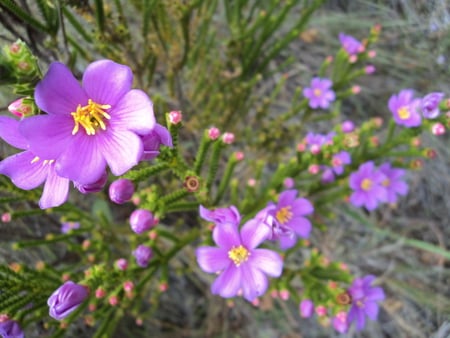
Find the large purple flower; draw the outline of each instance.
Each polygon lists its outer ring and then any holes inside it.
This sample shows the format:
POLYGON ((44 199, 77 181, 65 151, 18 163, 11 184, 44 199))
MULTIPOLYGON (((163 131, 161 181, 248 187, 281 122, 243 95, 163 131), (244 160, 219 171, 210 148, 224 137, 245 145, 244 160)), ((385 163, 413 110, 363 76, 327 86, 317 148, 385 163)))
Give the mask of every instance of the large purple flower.
MULTIPOLYGON (((0 162, 0 174, 8 176, 17 187, 26 190, 34 189, 44 183, 44 189, 39 204, 42 209, 58 206, 65 202, 68 196, 69 190, 69 180, 58 175, 55 171, 55 165, 54 160, 47 160, 39 158, 28 149, 22 152, 8 157, 0 162)), ((14 147, 21 149, 27 149, 27 140, 19 133, 19 121, 6 116, 0 116, 0 137, 14 147)))
POLYGON ((5 320, 7 321, 0 322, 0 336, 4 338, 24 338, 24 334, 22 330, 17 321, 13 320, 5 320))
POLYGON ((309 106, 314 109, 319 108, 325 109, 329 108, 330 104, 335 100, 335 93, 332 89, 333 84, 331 80, 326 78, 320 78, 316 77, 311 80, 311 86, 303 89, 303 95, 309 99, 309 106))
POLYGON ((360 166, 357 172, 352 173, 349 178, 349 185, 353 192, 350 198, 350 202, 357 207, 364 206, 369 210, 374 210, 378 205, 380 203, 387 201, 387 189, 383 186, 383 182, 386 180, 386 176, 379 170, 375 167, 373 162, 369 161, 360 166))
POLYGON ((49 311, 50 316, 57 320, 60 320, 65 318, 77 308, 88 296, 88 291, 86 287, 75 283, 71 281, 67 281, 56 290, 53 293, 48 299, 47 303, 50 308, 49 311))
POLYGON ((370 275, 361 278, 356 278, 348 290, 352 300, 352 304, 347 317, 347 321, 349 324, 355 321, 357 330, 362 330, 365 325, 365 317, 367 316, 372 320, 376 320, 378 315, 379 309, 378 302, 385 299, 385 295, 383 289, 380 287, 372 287, 371 285, 375 278, 374 276, 370 275))
POLYGON ((364 45, 362 43, 352 36, 344 34, 345 33, 339 33, 339 39, 343 49, 350 55, 355 55, 364 51, 365 49, 364 45))
POLYGON ((311 222, 304 216, 313 213, 314 209, 311 203, 306 198, 297 198, 298 190, 286 190, 279 195, 278 203, 275 205, 274 203, 270 203, 264 210, 266 214, 259 213, 256 218, 261 220, 269 227, 271 231, 269 239, 274 240, 279 240, 280 246, 283 250, 290 248, 297 243, 297 237, 308 238, 312 228, 311 222))
POLYGON ((202 270, 208 273, 218 273, 219 275, 212 285, 211 290, 212 294, 217 294, 225 298, 233 297, 242 292, 243 297, 249 301, 253 301, 257 297, 262 295, 268 289, 268 281, 267 276, 278 277, 281 275, 283 262, 281 256, 276 252, 266 249, 257 249, 257 246, 263 242, 268 237, 270 229, 262 224, 258 219, 252 219, 244 224, 240 232, 237 224, 230 222, 226 222, 217 224, 213 232, 213 239, 218 247, 201 247, 196 250, 197 261, 202 270))
POLYGON ((414 91, 410 89, 405 89, 400 91, 397 95, 392 95, 389 100, 388 106, 393 115, 394 120, 398 125, 402 125, 406 127, 418 127, 421 123, 421 116, 419 112, 421 105, 421 99, 413 99, 414 91))
POLYGON ((29 151, 43 159, 55 159, 55 167, 57 174, 82 184, 89 184, 99 180, 108 165, 114 175, 121 175, 139 162, 143 152, 143 145, 140 135, 147 135, 155 125, 152 103, 146 94, 142 91, 131 88, 133 76, 129 67, 115 63, 109 60, 99 60, 89 65, 84 73, 81 86, 66 66, 58 62, 52 63, 42 81, 36 86, 35 101, 39 108, 49 114, 29 117, 21 122, 20 130, 29 142, 29 151))
POLYGON ((396 203, 397 201, 398 195, 405 196, 408 192, 408 187, 407 183, 402 180, 402 178, 405 174, 405 170, 396 168, 392 168, 390 163, 386 162, 379 167, 379 170, 387 177, 381 184, 387 189, 387 203, 396 203))

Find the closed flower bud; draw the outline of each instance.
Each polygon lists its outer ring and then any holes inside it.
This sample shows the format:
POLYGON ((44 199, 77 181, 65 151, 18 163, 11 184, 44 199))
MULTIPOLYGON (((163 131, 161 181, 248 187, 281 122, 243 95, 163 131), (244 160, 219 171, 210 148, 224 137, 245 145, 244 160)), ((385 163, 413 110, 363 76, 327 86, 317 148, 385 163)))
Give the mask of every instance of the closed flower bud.
POLYGON ((147 266, 149 262, 152 257, 153 253, 151 248, 145 245, 139 245, 133 252, 134 257, 135 255, 137 265, 144 268, 147 267, 147 266))
POLYGON ((182 115, 181 111, 172 111, 168 114, 168 118, 170 123, 175 125, 181 122, 182 120, 182 115))
POLYGON ((208 131, 208 136, 210 140, 216 140, 220 135, 220 133, 219 129, 215 127, 211 127, 208 131))
POLYGON ((130 216, 130 224, 131 228, 135 233, 140 234, 150 229, 154 226, 154 219, 153 215, 150 211, 143 209, 138 209, 134 211, 133 211, 131 215, 130 216))
POLYGON ((8 212, 4 213, 1 216, 1 221, 5 223, 9 223, 10 222, 12 218, 10 213, 8 212))
POLYGON ((301 301, 300 306, 300 313, 301 317, 306 318, 308 318, 312 316, 314 312, 314 303, 309 299, 305 299, 301 301))
POLYGON ((0 336, 4 338, 24 338, 24 334, 22 330, 17 321, 13 320, 5 320, 7 321, 0 322, 0 336))
POLYGON ((123 271, 127 269, 128 265, 128 263, 126 259, 122 258, 121 258, 117 260, 116 259, 115 265, 118 269, 123 271))
POLYGON ((48 306, 50 307, 49 312, 50 316, 57 320, 61 320, 65 318, 79 306, 88 296, 88 291, 86 287, 75 283, 71 281, 67 281, 55 291, 53 293, 49 298, 47 302, 48 306))
POLYGON ((233 143, 235 139, 235 135, 233 133, 225 132, 222 137, 222 141, 226 144, 231 144, 233 143))
POLYGON ((134 193, 134 186, 133 182, 127 179, 120 179, 113 181, 109 188, 109 196, 112 202, 116 203, 117 204, 122 204, 131 200, 132 196, 134 193))
POLYGON ((24 100, 24 98, 20 98, 11 103, 8 107, 9 112, 14 115, 20 118, 23 118, 27 116, 32 115, 33 110, 32 109, 32 105, 24 100))

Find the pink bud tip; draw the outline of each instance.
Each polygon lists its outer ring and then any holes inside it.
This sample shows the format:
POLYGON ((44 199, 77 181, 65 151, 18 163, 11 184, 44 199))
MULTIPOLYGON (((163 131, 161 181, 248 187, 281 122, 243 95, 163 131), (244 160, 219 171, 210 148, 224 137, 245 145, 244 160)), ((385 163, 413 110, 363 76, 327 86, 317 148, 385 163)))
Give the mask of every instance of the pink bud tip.
POLYGON ((208 131, 208 136, 210 139, 211 140, 216 140, 220 135, 220 131, 219 129, 215 127, 211 127, 208 131))
POLYGON ((226 144, 231 144, 233 143, 235 139, 235 135, 233 133, 225 132, 222 137, 223 142, 226 144))
POLYGON ((181 122, 182 120, 182 115, 181 111, 171 111, 169 114, 169 121, 170 123, 175 125, 181 122))
POLYGON ((244 153, 242 152, 236 152, 235 155, 236 160, 238 161, 242 161, 245 157, 244 153))
POLYGON ((445 134, 445 126, 441 123, 438 122, 438 123, 433 124, 431 130, 434 135, 439 136, 445 134))
POLYGON ((5 223, 9 223, 11 221, 12 217, 10 213, 6 212, 5 214, 4 212, 1 216, 1 221, 5 223))

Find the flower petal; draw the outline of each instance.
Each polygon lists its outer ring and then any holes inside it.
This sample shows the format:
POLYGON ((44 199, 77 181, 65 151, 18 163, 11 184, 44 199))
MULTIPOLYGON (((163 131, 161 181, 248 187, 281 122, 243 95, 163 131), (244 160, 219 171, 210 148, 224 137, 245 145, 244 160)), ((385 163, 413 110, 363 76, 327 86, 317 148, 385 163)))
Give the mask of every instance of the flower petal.
POLYGON ((371 319, 375 321, 376 320, 378 316, 379 308, 378 304, 375 302, 365 302, 364 307, 364 311, 367 316, 371 319))
POLYGON ((88 98, 75 77, 74 77, 72 73, 64 64, 57 62, 53 62, 50 66, 44 78, 37 84, 34 95, 37 106, 42 110, 50 114, 69 114, 75 111, 78 106, 79 105, 83 106, 87 104, 88 98))
POLYGON ((230 264, 228 268, 222 272, 214 282, 211 287, 211 291, 213 294, 217 294, 225 298, 228 298, 236 296, 238 292, 241 287, 241 269, 236 267, 234 264, 230 264))
POLYGON ((143 147, 141 138, 132 132, 124 130, 116 130, 112 131, 110 128, 111 132, 101 133, 98 138, 98 147, 114 175, 118 176, 123 174, 138 163, 142 155, 143 147))
POLYGON ((56 172, 59 176, 68 178, 71 180, 81 184, 90 184, 96 182, 104 173, 106 166, 106 162, 97 141, 95 137, 88 136, 83 133, 79 133, 73 136, 73 140, 62 154, 57 158, 55 166, 56 172))
POLYGON ((109 112, 111 116, 110 124, 117 128, 131 130, 139 134, 143 135, 147 134, 155 127, 156 123, 153 110, 153 104, 145 92, 135 89, 125 94, 109 112))
POLYGON ((295 215, 303 215, 310 214, 314 212, 314 208, 311 202, 308 200, 304 198, 299 198, 292 202, 292 211, 293 211, 295 215))
POLYGON ((63 178, 57 175, 54 168, 53 164, 48 165, 49 166, 47 179, 45 183, 43 191, 39 204, 41 209, 44 209, 58 206, 62 204, 67 200, 69 191, 69 182, 70 182, 67 178, 63 178))
POLYGON ((282 250, 286 250, 292 247, 297 244, 298 240, 297 236, 293 235, 294 236, 280 236, 279 241, 280 247, 282 250))
POLYGON ((263 222, 259 220, 255 219, 251 219, 244 224, 241 230, 241 236, 242 242, 246 248, 251 250, 255 248, 264 241, 268 239, 271 235, 271 229, 263 222))
POLYGON ((283 261, 281 257, 277 252, 267 249, 256 249, 252 251, 247 264, 250 264, 251 266, 260 270, 266 274, 272 277, 278 277, 281 275, 283 267, 283 261))
POLYGON ((111 105, 113 109, 115 104, 119 102, 124 95, 131 90, 133 75, 130 68, 127 66, 116 63, 110 60, 99 60, 92 63, 85 70, 82 81, 83 87, 90 99, 99 104, 106 104, 111 105))
POLYGON ((287 205, 291 205, 294 201, 297 195, 297 190, 293 189, 291 190, 286 190, 282 192, 279 196, 277 206, 279 208, 281 208, 287 205))
POLYGON ((239 234, 238 225, 234 223, 227 222, 223 223, 217 223, 213 230, 213 240, 219 247, 229 251, 233 246, 237 246, 241 245, 241 239, 239 234))
POLYGON ((19 124, 19 130, 29 142, 29 150, 42 159, 46 160, 56 159, 67 147, 72 140, 72 132, 74 125, 73 120, 71 116, 51 115, 40 115, 26 118, 19 124))
POLYGON ((268 287, 268 280, 265 274, 260 270, 255 268, 249 264, 246 264, 241 266, 242 279, 241 284, 243 292, 243 297, 249 301, 253 301, 256 298, 264 294, 268 287))
POLYGON ((224 249, 220 248, 212 247, 199 247, 196 251, 197 262, 202 270, 208 273, 215 273, 223 270, 230 265, 231 261, 228 256, 228 251, 224 249))
POLYGON ((7 116, 0 116, 0 138, 12 146, 16 148, 22 149, 26 149, 28 142, 19 131, 18 126, 19 128, 19 121, 7 116))
POLYGON ((0 173, 9 177, 13 183, 13 184, 22 189, 27 190, 34 189, 43 183, 47 176, 48 172, 48 168, 43 165, 42 161, 32 162, 35 157, 30 151, 25 151, 6 158, 0 162, 0 173))
POLYGON ((311 223, 307 218, 301 217, 294 217, 289 223, 289 225, 296 234, 300 237, 304 238, 308 238, 310 234, 312 227, 311 223))
POLYGON ((385 295, 384 290, 380 287, 374 287, 376 288, 372 288, 366 292, 365 296, 367 301, 380 301, 385 299, 385 295))

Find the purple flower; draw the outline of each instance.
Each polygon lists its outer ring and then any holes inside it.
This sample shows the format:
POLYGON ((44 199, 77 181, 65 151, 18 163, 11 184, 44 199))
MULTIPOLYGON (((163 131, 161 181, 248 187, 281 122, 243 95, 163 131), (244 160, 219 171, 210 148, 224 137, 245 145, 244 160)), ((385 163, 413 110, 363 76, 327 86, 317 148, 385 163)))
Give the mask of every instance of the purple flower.
POLYGON ((312 132, 308 132, 305 138, 305 141, 308 146, 311 153, 315 154, 319 153, 322 146, 332 144, 335 133, 331 132, 327 134, 317 134, 312 132))
POLYGON ((353 122, 349 120, 345 120, 347 121, 342 122, 341 127, 342 132, 344 133, 348 133, 352 132, 355 128, 355 126, 353 122))
POLYGON ((308 299, 305 299, 301 301, 299 308, 301 317, 306 318, 307 318, 311 317, 314 313, 314 304, 312 300, 308 299))
POLYGON ((61 226, 61 232, 64 234, 68 233, 71 230, 75 229, 79 229, 80 227, 80 223, 76 222, 63 222, 61 226))
POLYGON ((7 321, 0 322, 0 336, 4 338, 24 338, 24 334, 22 330, 17 321, 13 320, 5 320, 7 321))
POLYGON ((140 234, 148 230, 153 227, 155 223, 153 215, 150 211, 143 209, 137 209, 132 212, 130 216, 130 225, 132 229, 135 233, 140 234))
POLYGON ((405 170, 396 168, 392 168, 390 163, 386 162, 379 167, 379 169, 386 177, 382 184, 387 190, 387 203, 397 203, 397 195, 405 196, 408 192, 408 185, 401 178, 405 175, 405 170))
POLYGON ((148 264, 153 255, 152 249, 149 247, 145 245, 140 245, 132 252, 135 257, 137 265, 143 268, 147 267, 148 264))
POLYGON ((377 302, 385 299, 385 295, 383 289, 380 287, 372 287, 371 285, 375 278, 374 276, 369 275, 362 278, 358 278, 354 280, 348 291, 352 300, 352 304, 347 317, 347 321, 349 325, 353 322, 356 322, 356 326, 357 330, 362 330, 365 325, 365 318, 366 314, 371 320, 376 320, 379 312, 379 307, 377 302))
POLYGON ((201 247, 196 250, 197 261, 201 269, 208 273, 218 273, 219 275, 212 285, 211 292, 225 298, 234 297, 242 292, 243 297, 249 301, 253 301, 257 297, 262 295, 268 289, 268 283, 267 276, 278 277, 281 275, 283 262, 281 256, 276 252, 266 249, 257 249, 257 246, 265 240, 269 234, 270 230, 267 226, 262 226, 261 222, 256 219, 252 219, 245 223, 240 232, 236 223, 226 222, 217 224, 213 231, 213 239, 218 247, 201 247))
POLYGON ((414 94, 413 90, 409 89, 405 89, 400 91, 397 95, 392 95, 389 100, 388 106, 393 115, 394 120, 398 125, 402 125, 406 127, 418 127, 421 123, 421 115, 419 114, 419 110, 421 106, 421 99, 413 99, 414 94))
POLYGON ((364 45, 359 41, 352 36, 344 34, 345 33, 340 33, 339 35, 339 39, 343 49, 350 55, 355 55, 364 51, 365 49, 364 45))
POLYGON ((346 333, 348 329, 347 313, 345 312, 340 312, 336 314, 332 321, 332 324, 335 330, 340 333, 346 333))
POLYGON ((44 189, 38 205, 43 209, 58 206, 64 203, 67 199, 69 191, 69 180, 60 176, 56 173, 54 160, 44 160, 38 157, 27 149, 27 140, 23 137, 19 131, 19 121, 6 116, 0 116, 0 137, 14 147, 25 151, 8 157, 0 162, 0 173, 9 177, 15 186, 25 190, 30 190, 39 186, 44 182, 44 189))
POLYGON ((310 87, 304 88, 303 93, 304 96, 309 99, 309 106, 314 109, 319 108, 325 109, 329 108, 331 102, 335 100, 335 92, 331 89, 333 84, 331 80, 324 78, 320 78, 316 77, 311 80, 310 87))
POLYGON ((130 200, 135 191, 133 182, 127 179, 122 178, 122 179, 115 180, 110 186, 109 189, 109 196, 111 200, 115 203, 120 204, 122 204, 130 200))
POLYGON ((349 153, 345 151, 341 151, 340 153, 334 154, 331 161, 333 170, 336 174, 337 175, 341 175, 344 171, 344 166, 350 164, 351 164, 351 157, 349 153))
POLYGON ((53 293, 49 298, 47 302, 48 306, 50 307, 49 312, 50 316, 57 320, 61 320, 65 318, 79 306, 88 296, 88 291, 86 287, 75 283, 71 281, 67 281, 55 291, 53 293))
POLYGON ((323 172, 321 178, 321 182, 327 184, 335 181, 335 175, 331 167, 323 166, 324 171, 323 172))
POLYGON ((199 213, 202 218, 208 221, 212 222, 216 224, 228 223, 232 223, 238 225, 239 225, 241 218, 239 212, 235 206, 231 206, 227 208, 218 208, 213 210, 209 210, 204 207, 201 204, 199 208, 199 213))
POLYGON ((311 203, 306 198, 296 198, 298 193, 297 190, 286 190, 279 195, 278 204, 269 203, 268 207, 264 209, 268 212, 263 223, 269 226, 271 233, 269 239, 280 241, 280 247, 285 250, 295 245, 297 241, 297 237, 308 238, 312 228, 311 222, 304 216, 313 213, 314 209, 311 203))
POLYGON ((143 152, 141 160, 150 160, 158 156, 160 152, 159 151, 161 145, 169 147, 173 147, 172 138, 168 130, 163 126, 157 123, 156 123, 153 130, 149 133, 141 137, 143 144, 143 152))
POLYGON ((439 106, 440 102, 441 101, 442 101, 444 97, 444 93, 438 92, 432 92, 424 97, 422 100, 421 110, 422 110, 423 117, 429 119, 433 119, 439 116, 440 112, 439 106))
POLYGON ((57 62, 51 64, 47 73, 35 88, 35 100, 39 108, 49 114, 28 117, 21 122, 20 130, 28 141, 30 151, 41 158, 55 160, 55 167, 57 174, 82 184, 90 184, 96 181, 104 174, 107 164, 114 175, 121 175, 138 163, 142 155, 143 147, 140 135, 146 135, 153 129, 155 122, 152 103, 146 94, 142 91, 131 88, 133 77, 129 67, 115 63, 109 60, 99 60, 89 65, 84 73, 81 86, 66 66, 57 62))
POLYGON ((386 180, 386 176, 379 170, 375 167, 373 162, 369 161, 361 165, 360 166, 357 172, 352 173, 349 178, 349 185, 353 192, 350 197, 350 201, 353 205, 358 207, 363 206, 369 210, 373 210, 377 207, 379 203, 387 201, 387 189, 383 186, 383 182, 386 180))

